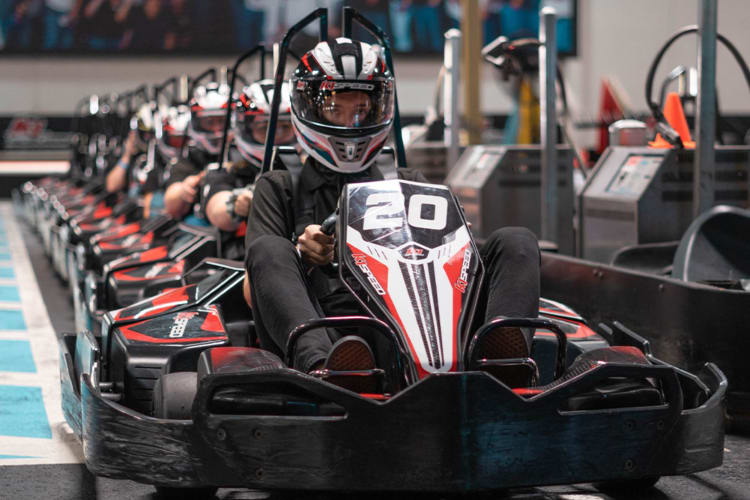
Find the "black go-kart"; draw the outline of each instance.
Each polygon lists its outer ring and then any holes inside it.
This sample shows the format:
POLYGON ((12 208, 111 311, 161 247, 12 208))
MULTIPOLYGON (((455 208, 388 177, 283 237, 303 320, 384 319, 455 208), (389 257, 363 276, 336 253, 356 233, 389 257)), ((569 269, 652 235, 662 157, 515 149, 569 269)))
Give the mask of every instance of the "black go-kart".
POLYGON ((144 234, 124 237, 136 239, 133 250, 137 250, 117 258, 113 255, 108 256, 101 250, 106 241, 93 246, 94 257, 108 257, 100 267, 86 269, 79 265, 81 259, 75 259, 75 270, 70 271, 82 277, 79 285, 73 290, 74 312, 76 328, 96 331, 103 313, 107 311, 127 306, 144 298, 152 296, 166 288, 178 285, 184 272, 199 263, 202 259, 221 255, 221 239, 213 227, 200 227, 166 220, 155 229, 144 234))
POLYGON ((96 475, 136 480, 170 491, 176 488, 250 487, 263 489, 417 491, 471 492, 539 485, 588 482, 646 487, 665 475, 687 474, 719 466, 723 457, 725 377, 711 362, 696 376, 653 357, 648 342, 621 324, 601 325, 596 332, 566 306, 543 300, 539 318, 498 318, 472 331, 473 311, 483 274, 483 265, 460 208, 447 187, 403 181, 384 181, 346 185, 341 199, 337 229, 338 273, 346 286, 363 291, 357 296, 371 315, 314 319, 294 329, 284 359, 256 346, 250 312, 242 302, 242 265, 216 260, 204 261, 173 290, 105 315, 100 338, 88 332, 64 336, 60 342, 63 407, 66 419, 82 442, 86 465, 96 475), (321 327, 357 328, 374 347, 380 368, 370 372, 326 372, 316 377, 289 368, 297 340, 309 330, 321 327), (486 359, 478 356, 477 346, 496 329, 513 326, 536 329, 530 359, 486 359), (376 376, 379 385, 373 393, 357 394, 330 382, 363 375, 376 376), (527 373, 527 385, 504 384, 509 371, 527 373))

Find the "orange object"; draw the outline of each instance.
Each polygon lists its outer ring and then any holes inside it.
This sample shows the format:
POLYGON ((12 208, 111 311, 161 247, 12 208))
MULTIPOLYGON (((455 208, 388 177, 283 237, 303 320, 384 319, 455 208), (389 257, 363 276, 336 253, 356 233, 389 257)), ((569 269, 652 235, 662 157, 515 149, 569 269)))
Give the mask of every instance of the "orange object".
MULTIPOLYGON (((679 95, 675 92, 671 92, 667 95, 663 111, 664 116, 668 123, 679 135, 685 149, 695 149, 695 143, 691 138, 690 132, 687 123, 679 95)), ((649 146, 653 148, 670 148, 673 146, 659 134, 657 134, 654 141, 649 142, 649 146)))
POLYGON ((603 78, 601 81, 599 115, 599 121, 604 125, 599 128, 599 138, 598 142, 597 153, 602 154, 609 144, 609 139, 608 126, 612 123, 625 117, 628 108, 626 96, 616 81, 610 78, 603 78))

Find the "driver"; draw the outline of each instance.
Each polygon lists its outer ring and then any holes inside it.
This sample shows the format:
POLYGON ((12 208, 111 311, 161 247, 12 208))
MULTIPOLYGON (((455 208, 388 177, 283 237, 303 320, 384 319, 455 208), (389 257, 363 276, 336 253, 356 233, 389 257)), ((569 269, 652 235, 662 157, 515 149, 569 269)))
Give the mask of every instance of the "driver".
MULTIPOLYGON (((288 171, 277 170, 266 173, 257 181, 246 234, 246 288, 253 310, 256 330, 262 347, 283 356, 290 332, 299 325, 313 318, 366 313, 356 299, 340 282, 336 273, 327 266, 334 259, 334 237, 322 233, 320 223, 336 209, 338 198, 345 183, 382 180, 385 176, 374 162, 391 129, 394 106, 394 79, 386 65, 379 46, 343 38, 320 43, 303 56, 290 81, 292 122, 299 142, 307 153, 296 188, 288 171)), ((491 237, 483 251, 489 279, 478 315, 484 319, 498 316, 535 317, 538 311, 539 283, 539 252, 536 238, 530 231, 518 228, 504 228, 491 237)), ((358 336, 343 336, 332 329, 310 331, 299 339, 292 367, 318 376, 323 368, 338 372, 375 369, 374 355, 365 341, 358 336)), ((480 354, 496 357, 527 357, 531 334, 505 328, 513 338, 498 340, 492 334, 480 349, 480 354)), ((340 385, 358 392, 374 392, 375 378, 360 376, 335 380, 340 385)), ((398 168, 398 178, 426 182, 420 172, 398 168)))
POLYGON ((180 157, 170 165, 166 189, 164 197, 165 211, 174 218, 183 219, 190 224, 202 226, 208 225, 199 209, 201 185, 205 174, 205 167, 209 164, 217 162, 220 149, 224 124, 225 108, 230 89, 224 83, 210 82, 195 88, 190 104, 190 117, 188 125, 188 134, 190 141, 186 146, 188 151, 186 157, 180 157))

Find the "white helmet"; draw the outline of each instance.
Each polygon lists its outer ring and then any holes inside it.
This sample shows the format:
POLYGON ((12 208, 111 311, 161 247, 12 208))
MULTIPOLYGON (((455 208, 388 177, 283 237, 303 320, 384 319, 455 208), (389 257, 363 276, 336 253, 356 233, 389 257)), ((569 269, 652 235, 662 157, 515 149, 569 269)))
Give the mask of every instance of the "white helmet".
MULTIPOLYGON (((235 142, 239 151, 245 159, 254 165, 259 167, 262 163, 264 155, 266 132, 269 119, 274 90, 274 82, 270 79, 265 79, 251 84, 242 91, 233 111, 233 119, 232 124, 235 142)), ((288 82, 283 82, 281 89, 281 99, 274 143, 278 145, 290 145, 296 142, 290 117, 290 88, 288 82)))
POLYGON ((189 136, 195 143, 198 148, 210 154, 218 154, 220 151, 226 112, 226 106, 229 94, 229 85, 212 82, 197 87, 194 91, 190 104, 191 117, 188 129, 189 136))
POLYGON ((394 104, 394 79, 386 64, 380 46, 342 38, 318 43, 315 48, 304 55, 291 78, 291 100, 292 120, 299 142, 306 151, 322 164, 335 171, 342 173, 353 173, 365 170, 373 161, 386 142, 393 122, 394 104))
POLYGON ((188 129, 191 118, 191 113, 189 107, 185 105, 180 105, 163 108, 159 111, 155 121, 155 134, 158 149, 165 159, 178 158, 188 137, 188 129))

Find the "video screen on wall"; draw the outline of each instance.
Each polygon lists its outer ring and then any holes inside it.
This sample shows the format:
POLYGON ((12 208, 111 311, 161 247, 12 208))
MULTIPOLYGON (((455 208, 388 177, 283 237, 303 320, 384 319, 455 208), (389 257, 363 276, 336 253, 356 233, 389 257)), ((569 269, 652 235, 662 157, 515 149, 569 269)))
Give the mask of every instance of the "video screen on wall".
MULTIPOLYGON (((188 55, 234 54, 253 47, 261 42, 271 43, 280 41, 287 29, 317 7, 329 8, 329 36, 339 36, 341 6, 348 5, 355 8, 384 30, 390 37, 393 51, 398 54, 437 55, 443 51, 443 34, 447 29, 460 26, 461 0, 0 0, 0 54, 155 55, 181 54, 188 55)), ((539 10, 544 5, 555 6, 559 16, 557 34, 560 54, 576 54, 576 0, 478 0, 485 44, 502 35, 513 38, 538 36, 539 10)), ((310 47, 318 37, 316 25, 308 28, 296 43, 296 47, 310 47)), ((355 30, 354 35, 368 40, 362 32, 355 30)))

